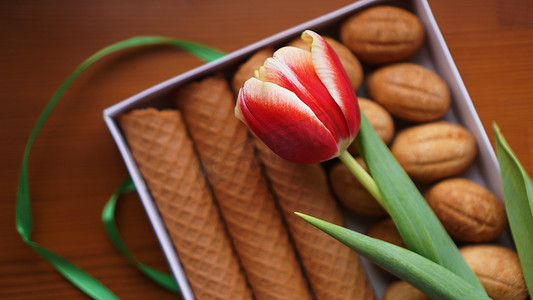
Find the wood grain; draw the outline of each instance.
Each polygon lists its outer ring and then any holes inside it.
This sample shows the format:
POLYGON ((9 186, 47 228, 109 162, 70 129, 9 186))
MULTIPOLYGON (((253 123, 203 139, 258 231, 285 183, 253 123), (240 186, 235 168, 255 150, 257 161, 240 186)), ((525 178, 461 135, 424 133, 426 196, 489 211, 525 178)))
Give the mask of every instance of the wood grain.
MULTIPOLYGON (((229 52, 302 22, 348 4, 352 0, 270 1, 245 0, 227 1, 102 1, 45 0, 41 1, 0 1, 0 79, 1 102, 0 119, 0 189, 6 192, 0 204, 0 279, 0 298, 34 299, 53 298, 82 299, 86 297, 56 273, 53 268, 22 242, 15 229, 14 206, 20 164, 26 140, 37 117, 55 90, 74 68, 90 55, 106 45, 137 35, 161 35, 195 40, 229 52)), ((58 105, 35 142, 30 161, 30 186, 33 198, 34 228, 33 239, 76 263, 100 280, 123 299, 140 299, 151 297, 166 299, 177 298, 142 276, 108 241, 100 221, 100 212, 109 195, 127 175, 122 159, 102 120, 103 109, 157 83, 202 64, 197 60, 170 47, 155 47, 129 51, 108 57, 91 68, 72 85, 58 105)), ((529 174, 533 175, 533 83, 533 12, 531 0, 430 0, 431 7, 484 126, 492 140, 491 122, 497 122, 529 174)), ((120 203, 118 221, 126 242, 139 260, 162 270, 168 270, 167 266, 141 204, 133 193, 120 203)))

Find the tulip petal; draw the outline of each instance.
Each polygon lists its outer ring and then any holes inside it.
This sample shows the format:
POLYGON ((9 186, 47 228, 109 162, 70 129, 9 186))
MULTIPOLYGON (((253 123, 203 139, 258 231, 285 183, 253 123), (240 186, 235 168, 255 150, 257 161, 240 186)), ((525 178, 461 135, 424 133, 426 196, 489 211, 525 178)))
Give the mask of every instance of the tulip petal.
POLYGON ((242 120, 256 136, 278 155, 287 160, 298 163, 316 163, 330 159, 338 154, 337 141, 328 129, 316 116, 311 109, 304 104, 294 93, 273 83, 263 82, 255 78, 251 78, 246 82, 239 92, 235 115, 242 120))
POLYGON ((311 46, 311 51, 312 61, 316 73, 329 92, 343 113, 351 138, 355 138, 360 126, 360 112, 356 96, 348 77, 337 55, 328 43, 318 34, 309 30, 305 30, 300 37, 311 46))
POLYGON ((274 57, 266 60, 264 65, 259 70, 258 75, 258 79, 265 82, 271 82, 295 93, 298 98, 309 107, 326 127, 330 130, 337 140, 344 139, 350 136, 350 132, 347 128, 343 113, 317 75, 313 63, 311 53, 294 47, 282 47, 274 53, 274 57))

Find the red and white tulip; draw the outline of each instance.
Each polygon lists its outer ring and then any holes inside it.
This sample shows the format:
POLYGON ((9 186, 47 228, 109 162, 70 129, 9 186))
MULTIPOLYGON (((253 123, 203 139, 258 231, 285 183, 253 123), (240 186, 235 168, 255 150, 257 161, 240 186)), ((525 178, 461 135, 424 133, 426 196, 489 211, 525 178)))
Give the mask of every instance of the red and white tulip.
POLYGON ((283 47, 276 51, 272 58, 268 58, 256 73, 255 77, 247 80, 239 92, 236 109, 236 116, 244 122, 255 135, 277 154, 286 160, 298 163, 318 163, 338 156, 352 143, 359 129, 361 118, 355 93, 345 72, 335 52, 321 36, 314 32, 307 30, 302 34, 301 38, 312 46, 310 52, 293 47, 283 47))

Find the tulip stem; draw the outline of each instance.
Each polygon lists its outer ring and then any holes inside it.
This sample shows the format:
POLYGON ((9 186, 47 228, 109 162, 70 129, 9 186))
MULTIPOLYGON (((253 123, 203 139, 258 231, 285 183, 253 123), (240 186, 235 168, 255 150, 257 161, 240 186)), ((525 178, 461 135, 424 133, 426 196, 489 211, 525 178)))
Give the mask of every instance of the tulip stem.
POLYGON ((387 210, 385 205, 381 194, 374 180, 368 173, 354 158, 347 150, 340 153, 339 158, 348 168, 351 172, 357 179, 366 189, 380 204, 385 210, 387 210))

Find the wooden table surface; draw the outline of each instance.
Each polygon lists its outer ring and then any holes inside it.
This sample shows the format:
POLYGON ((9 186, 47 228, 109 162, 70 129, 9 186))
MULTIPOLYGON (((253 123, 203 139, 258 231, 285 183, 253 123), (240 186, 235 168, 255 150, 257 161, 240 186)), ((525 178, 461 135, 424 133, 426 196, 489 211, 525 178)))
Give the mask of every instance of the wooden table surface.
MULTIPOLYGON (((34 123, 50 97, 66 77, 88 56, 109 44, 138 35, 158 35, 195 40, 229 52, 302 22, 349 4, 353 0, 287 0, 182 1, 169 0, 147 1, 90 1, 46 0, 42 1, 0 1, 0 86, 2 108, 0 112, 0 189, 6 192, 0 204, 0 298, 19 299, 42 299, 55 298, 74 299, 86 297, 58 274, 50 265, 23 243, 16 231, 14 214, 17 183, 24 146, 34 123)), ((170 47, 153 47, 127 51, 106 58, 92 67, 75 82, 62 98, 35 142, 30 159, 29 175, 33 204, 34 231, 33 240, 64 256, 92 274, 123 299, 169 299, 178 297, 148 280, 110 244, 100 220, 100 213, 110 194, 128 175, 120 155, 102 119, 103 109, 157 83, 200 65, 200 61, 170 47)), ((493 142, 491 122, 497 122, 529 174, 533 174, 533 0, 429 0, 431 7, 484 126, 493 142)), ((162 270, 169 270, 141 204, 133 193, 120 202, 118 220, 124 239, 136 257, 145 263, 162 270)))

